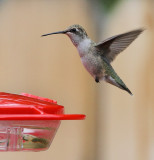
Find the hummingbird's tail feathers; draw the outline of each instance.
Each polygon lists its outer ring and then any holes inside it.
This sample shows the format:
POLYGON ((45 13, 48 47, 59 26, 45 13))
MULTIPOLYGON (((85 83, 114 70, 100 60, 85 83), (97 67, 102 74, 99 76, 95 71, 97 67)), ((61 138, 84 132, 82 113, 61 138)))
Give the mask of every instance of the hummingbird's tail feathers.
POLYGON ((104 79, 104 80, 109 83, 118 87, 119 88, 120 88, 126 91, 131 95, 132 95, 131 91, 129 90, 125 84, 118 75, 110 64, 105 61, 104 60, 105 64, 104 62, 105 71, 106 76, 105 74, 104 79))
POLYGON ((126 91, 131 95, 134 95, 132 93, 127 87, 117 74, 116 75, 115 80, 113 77, 109 76, 106 75, 104 78, 105 81, 117 87, 126 91))
POLYGON ((119 83, 117 84, 121 87, 118 87, 126 91, 132 96, 133 96, 132 92, 125 86, 127 85, 122 85, 119 83))

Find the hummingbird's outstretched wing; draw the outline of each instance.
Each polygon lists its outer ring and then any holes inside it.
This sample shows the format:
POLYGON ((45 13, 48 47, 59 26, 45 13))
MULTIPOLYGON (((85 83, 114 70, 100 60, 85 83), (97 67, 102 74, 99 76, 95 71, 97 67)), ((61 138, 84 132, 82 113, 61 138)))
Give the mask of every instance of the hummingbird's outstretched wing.
POLYGON ((143 29, 138 29, 136 30, 135 30, 125 33, 111 37, 101 42, 96 44, 95 47, 102 51, 103 56, 110 62, 112 62, 118 54, 128 47, 138 36, 140 34, 145 30, 143 29))

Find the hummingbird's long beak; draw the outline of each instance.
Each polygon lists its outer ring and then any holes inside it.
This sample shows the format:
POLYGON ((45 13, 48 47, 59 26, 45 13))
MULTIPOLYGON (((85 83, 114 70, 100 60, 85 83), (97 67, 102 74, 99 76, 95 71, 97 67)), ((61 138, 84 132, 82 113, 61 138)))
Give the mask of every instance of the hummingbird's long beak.
POLYGON ((42 37, 45 36, 56 34, 63 34, 67 33, 67 30, 63 30, 65 31, 61 31, 50 33, 42 35, 42 37))

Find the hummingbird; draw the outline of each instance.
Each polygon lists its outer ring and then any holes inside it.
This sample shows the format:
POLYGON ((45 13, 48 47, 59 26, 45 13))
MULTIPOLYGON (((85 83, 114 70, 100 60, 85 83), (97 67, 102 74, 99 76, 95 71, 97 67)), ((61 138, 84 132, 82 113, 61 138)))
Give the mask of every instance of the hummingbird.
POLYGON ((97 83, 103 80, 121 89, 127 91, 130 95, 134 95, 132 93, 118 75, 115 71, 113 67, 111 66, 111 62, 115 59, 117 55, 128 47, 143 31, 143 29, 138 29, 134 30, 121 34, 113 36, 105 40, 98 43, 96 43, 89 38, 87 34, 87 33, 83 27, 77 24, 70 26, 66 29, 62 31, 54 32, 42 35, 42 36, 46 36, 56 34, 64 34, 68 36, 74 45, 77 49, 82 63, 87 70, 91 75, 97 83))

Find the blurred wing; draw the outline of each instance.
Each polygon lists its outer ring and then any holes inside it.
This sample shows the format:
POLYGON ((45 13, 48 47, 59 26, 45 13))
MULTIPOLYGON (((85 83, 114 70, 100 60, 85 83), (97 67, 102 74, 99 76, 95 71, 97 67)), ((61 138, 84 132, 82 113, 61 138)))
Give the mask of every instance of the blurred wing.
POLYGON ((128 47, 138 36, 139 34, 143 32, 143 29, 138 29, 136 30, 135 30, 122 34, 114 36, 105 40, 101 42, 96 44, 95 47, 99 49, 100 50, 102 50, 103 56, 106 57, 109 62, 112 62, 118 54, 128 47))

